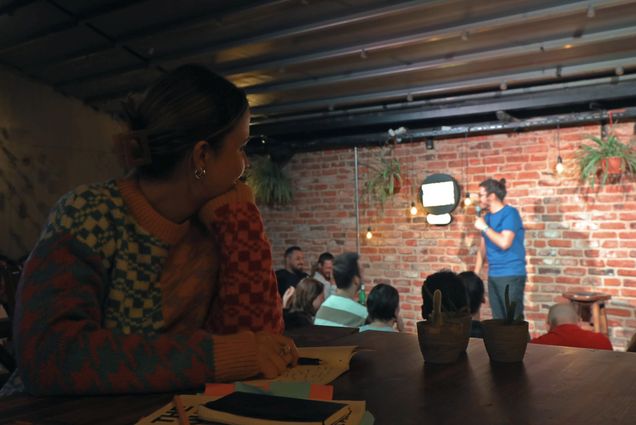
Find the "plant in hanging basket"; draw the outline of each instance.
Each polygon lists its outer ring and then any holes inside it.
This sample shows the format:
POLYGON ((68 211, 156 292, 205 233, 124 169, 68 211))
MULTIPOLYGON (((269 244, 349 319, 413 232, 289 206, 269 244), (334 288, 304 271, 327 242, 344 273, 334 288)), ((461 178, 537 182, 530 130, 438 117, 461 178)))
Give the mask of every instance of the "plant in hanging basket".
POLYGON ((608 135, 603 137, 591 136, 588 138, 595 143, 592 145, 581 145, 578 154, 578 161, 581 179, 588 182, 593 188, 598 178, 601 186, 604 186, 610 177, 626 174, 634 174, 636 171, 636 153, 630 145, 620 142, 614 131, 610 131, 608 135))
POLYGON ((257 202, 272 206, 278 205, 283 206, 288 204, 293 200, 291 179, 286 174, 282 168, 268 157, 257 157, 251 160, 251 166, 247 172, 246 179, 247 184, 253 189, 257 202))
POLYGON ((402 181, 401 174, 401 167, 400 163, 397 159, 384 156, 380 158, 379 165, 375 166, 369 166, 371 173, 370 179, 366 183, 366 190, 369 195, 381 205, 379 206, 383 209, 385 203, 389 197, 394 195, 400 191, 402 181))
POLYGON ((482 325, 484 333, 484 342, 489 356, 492 361, 501 362, 521 362, 524 357, 529 337, 528 330, 528 322, 519 317, 514 317, 517 305, 516 301, 510 302, 509 293, 509 284, 505 289, 505 301, 506 319, 495 319, 482 321, 482 325))
MULTIPOLYGON (((427 320, 417 322, 418 339, 421 352, 425 361, 429 363, 437 363, 442 364, 451 363, 457 361, 461 353, 465 351, 469 341, 470 335, 471 317, 469 312, 464 309, 458 310, 442 311, 442 292, 437 288, 432 296, 429 291, 427 296, 433 299, 433 309, 427 320)), ((428 291, 425 287, 424 291, 428 291)))

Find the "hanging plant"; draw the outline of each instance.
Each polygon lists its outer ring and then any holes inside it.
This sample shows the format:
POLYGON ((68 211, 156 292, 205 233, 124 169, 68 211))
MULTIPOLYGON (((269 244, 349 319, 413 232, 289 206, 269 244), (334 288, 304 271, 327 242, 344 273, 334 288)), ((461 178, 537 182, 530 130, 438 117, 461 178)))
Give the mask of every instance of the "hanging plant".
POLYGON ((382 210, 388 198, 398 193, 401 187, 402 180, 401 175, 401 165, 398 160, 390 156, 391 149, 388 156, 385 152, 380 159, 378 165, 369 165, 370 173, 370 178, 365 184, 367 193, 376 201, 380 204, 382 210))
POLYGON ((247 184, 252 188, 257 202, 267 205, 274 206, 276 205, 281 206, 288 205, 293 200, 292 191, 292 185, 291 180, 284 171, 281 166, 273 162, 269 157, 262 156, 251 159, 251 167, 247 170, 246 180, 247 184))
POLYGON ((592 136, 588 138, 596 144, 592 145, 581 145, 578 154, 578 160, 580 171, 580 176, 583 181, 587 181, 592 188, 598 178, 602 187, 606 184, 608 177, 613 176, 619 176, 622 174, 632 174, 636 173, 636 153, 630 145, 620 142, 614 131, 610 131, 607 136, 599 137, 592 136))

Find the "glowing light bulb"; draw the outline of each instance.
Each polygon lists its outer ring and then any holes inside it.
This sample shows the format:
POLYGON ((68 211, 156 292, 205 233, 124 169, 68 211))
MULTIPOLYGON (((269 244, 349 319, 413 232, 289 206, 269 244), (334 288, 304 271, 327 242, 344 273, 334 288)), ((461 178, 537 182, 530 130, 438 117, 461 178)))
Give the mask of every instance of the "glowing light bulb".
POLYGON ((373 236, 371 227, 368 227, 367 230, 366 235, 366 239, 372 239, 373 236))
POLYGON ((467 207, 471 205, 472 204, 472 200, 470 196, 470 193, 467 192, 464 201, 464 206, 467 207))
POLYGON ((556 171, 559 175, 562 174, 565 168, 563 162, 562 158, 559 156, 558 155, 556 167, 556 171))
POLYGON ((418 210, 414 202, 411 203, 410 214, 413 216, 417 215, 418 210))

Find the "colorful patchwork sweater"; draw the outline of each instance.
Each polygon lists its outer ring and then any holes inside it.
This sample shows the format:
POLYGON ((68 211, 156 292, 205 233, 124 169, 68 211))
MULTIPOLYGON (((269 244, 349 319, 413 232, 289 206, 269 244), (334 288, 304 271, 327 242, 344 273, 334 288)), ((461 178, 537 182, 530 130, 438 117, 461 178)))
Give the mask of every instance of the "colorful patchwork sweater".
POLYGON ((14 331, 18 369, 27 391, 36 394, 97 394, 170 391, 199 387, 207 382, 243 379, 258 373, 254 331, 265 330, 278 333, 283 331, 281 302, 272 268, 271 247, 265 236, 261 217, 247 186, 240 184, 232 191, 207 203, 197 218, 183 224, 176 224, 159 215, 146 200, 134 178, 81 187, 63 197, 51 214, 48 224, 27 263, 19 287, 14 331))

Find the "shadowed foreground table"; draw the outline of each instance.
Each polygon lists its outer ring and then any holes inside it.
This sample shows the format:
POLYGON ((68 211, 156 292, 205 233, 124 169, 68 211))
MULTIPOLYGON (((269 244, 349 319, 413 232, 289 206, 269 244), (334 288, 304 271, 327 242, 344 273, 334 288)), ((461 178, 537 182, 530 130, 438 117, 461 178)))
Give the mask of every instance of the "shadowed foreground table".
MULTIPOLYGON (((375 332, 351 334, 335 329, 331 339, 325 329, 321 329, 317 340, 324 345, 356 345, 367 349, 356 354, 351 361, 351 370, 334 382, 336 399, 364 399, 379 425, 424 424, 541 424, 636 424, 636 354, 535 345, 529 345, 524 362, 520 364, 495 364, 490 362, 481 340, 472 338, 466 355, 453 365, 425 365, 420 354, 416 336, 375 332)), ((129 424, 168 402, 171 394, 138 396, 37 398, 21 396, 0 400, 0 422, 27 424, 129 424)), ((294 332, 303 345, 312 345, 311 335, 294 332)))

